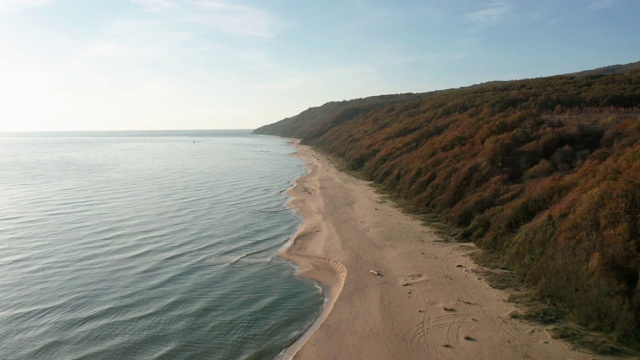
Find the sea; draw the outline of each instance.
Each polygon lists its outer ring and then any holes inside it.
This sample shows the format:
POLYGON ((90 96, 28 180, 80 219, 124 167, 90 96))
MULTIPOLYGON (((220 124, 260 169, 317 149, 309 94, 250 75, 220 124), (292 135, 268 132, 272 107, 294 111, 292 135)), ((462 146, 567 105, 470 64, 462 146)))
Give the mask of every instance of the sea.
POLYGON ((286 205, 292 181, 305 173, 302 160, 290 156, 295 149, 282 138, 254 135, 247 131, 151 131, 127 132, 24 133, 0 135, 0 359, 272 359, 282 357, 283 352, 310 327, 321 312, 324 300, 321 286, 298 276, 293 265, 277 256, 300 225, 301 219, 286 205))

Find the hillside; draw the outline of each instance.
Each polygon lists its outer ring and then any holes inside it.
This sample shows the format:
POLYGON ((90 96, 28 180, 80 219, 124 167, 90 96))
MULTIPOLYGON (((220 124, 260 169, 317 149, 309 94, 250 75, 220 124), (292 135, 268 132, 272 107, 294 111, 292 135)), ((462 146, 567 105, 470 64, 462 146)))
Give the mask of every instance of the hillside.
POLYGON ((406 93, 408 94, 386 95, 364 98, 346 101, 330 102, 318 107, 310 108, 295 116, 284 119, 276 123, 262 127, 254 131, 255 133, 275 135, 297 138, 302 138, 311 134, 316 137, 322 134, 318 133, 324 131, 351 119, 358 115, 386 106, 419 99, 425 95, 406 93))
POLYGON ((640 72, 637 63, 562 76, 486 84, 448 91, 369 98, 328 104, 256 130, 257 133, 295 137, 344 160, 349 167, 382 186, 386 191, 408 200, 418 209, 437 213, 441 219, 462 229, 462 237, 497 255, 522 279, 537 289, 540 295, 568 310, 572 319, 590 329, 608 332, 624 343, 638 347, 640 339, 640 72))

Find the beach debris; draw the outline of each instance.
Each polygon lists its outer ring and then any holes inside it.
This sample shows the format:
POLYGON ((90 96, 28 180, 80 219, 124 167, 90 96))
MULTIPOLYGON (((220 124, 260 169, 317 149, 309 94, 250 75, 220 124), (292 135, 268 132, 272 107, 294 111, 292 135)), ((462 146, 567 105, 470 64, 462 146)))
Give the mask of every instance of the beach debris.
POLYGON ((451 348, 453 347, 449 344, 443 344, 442 347, 447 348, 451 348))
POLYGON ((472 302, 471 302, 461 299, 463 298, 458 297, 457 300, 458 301, 463 303, 467 305, 476 305, 472 302))
POLYGON ((369 270, 370 273, 374 276, 381 276, 383 275, 379 272, 374 270, 369 270))
POLYGON ((402 286, 411 286, 412 284, 407 282, 405 283, 403 283, 402 286))
POLYGON ((476 339, 468 335, 466 335, 462 338, 468 341, 475 341, 476 339))
POLYGON ((443 307, 443 310, 449 312, 454 312, 457 311, 453 308, 447 307, 443 307))
POLYGON ((463 265, 459 264, 455 266, 459 268, 463 267, 463 265))

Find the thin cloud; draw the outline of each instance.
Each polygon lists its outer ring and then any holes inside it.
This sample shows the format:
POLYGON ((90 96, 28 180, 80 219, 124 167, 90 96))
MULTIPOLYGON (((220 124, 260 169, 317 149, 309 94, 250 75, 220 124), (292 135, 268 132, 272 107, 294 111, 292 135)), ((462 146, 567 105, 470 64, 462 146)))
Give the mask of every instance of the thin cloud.
POLYGON ((165 11, 174 8, 178 6, 174 1, 168 0, 129 0, 133 3, 142 7, 145 11, 154 13, 165 11))
POLYGON ((615 2, 615 0, 599 0, 594 2, 588 6, 588 9, 594 11, 600 10, 611 7, 615 2))
POLYGON ((189 2, 194 8, 194 13, 191 17, 191 20, 204 25, 214 27, 224 32, 232 34, 253 36, 266 37, 273 35, 273 24, 275 23, 269 13, 260 9, 252 7, 239 5, 230 5, 219 1, 203 0, 192 0, 189 2))
POLYGON ((222 53, 240 58, 244 61, 262 66, 269 62, 259 53, 244 49, 241 43, 227 35, 250 37, 268 37, 274 34, 277 25, 271 14, 256 8, 239 5, 231 5, 221 1, 199 0, 129 0, 147 14, 132 14, 127 17, 114 19, 104 25, 100 36, 91 40, 86 44, 83 55, 87 57, 120 60, 127 64, 157 63, 158 58, 174 59, 167 54, 180 52, 180 61, 194 61, 201 62, 203 57, 222 53))
POLYGON ((191 38, 190 34, 179 29, 167 27, 163 21, 155 20, 125 19, 117 19, 108 24, 103 31, 101 36, 92 40, 87 43, 83 52, 83 56, 95 59, 121 60, 125 65, 146 64, 158 63, 158 59, 165 59, 169 53, 180 50, 186 57, 188 52, 188 45, 191 38))
MULTIPOLYGON (((173 2, 170 9, 162 10, 162 4, 145 0, 145 15, 115 19, 103 25, 99 36, 92 39, 85 44, 81 54, 83 61, 104 68, 118 67, 136 72, 139 68, 146 72, 150 67, 168 69, 183 74, 200 67, 207 66, 216 61, 224 66, 231 63, 237 64, 241 63, 245 70, 256 68, 270 68, 272 64, 269 59, 259 52, 247 47, 243 42, 224 35, 230 32, 234 34, 265 36, 269 31, 269 27, 261 30, 238 28, 242 20, 234 18, 230 20, 216 11, 237 11, 237 7, 193 1, 173 2), (181 54, 177 58, 172 54, 181 54)), ((240 16, 243 20, 248 17, 240 16)))
POLYGON ((474 26, 474 30, 478 30, 484 27, 491 26, 500 23, 504 18, 507 15, 513 11, 513 7, 511 4, 504 2, 496 2, 490 4, 487 8, 467 14, 463 16, 464 20, 473 24, 474 26))
POLYGON ((264 37, 272 36, 277 23, 271 14, 259 8, 221 1, 207 0, 128 0, 142 8, 144 12, 155 14, 171 21, 173 25, 180 23, 191 24, 216 29, 222 32, 233 35, 264 37))
POLYGON ((19 11, 23 9, 41 6, 48 4, 52 0, 0 0, 0 13, 3 13, 19 11))

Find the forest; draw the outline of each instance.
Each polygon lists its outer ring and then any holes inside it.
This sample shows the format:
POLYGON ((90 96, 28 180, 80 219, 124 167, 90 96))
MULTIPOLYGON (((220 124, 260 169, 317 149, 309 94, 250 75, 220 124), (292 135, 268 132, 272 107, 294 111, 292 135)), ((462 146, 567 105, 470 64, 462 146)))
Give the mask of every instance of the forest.
POLYGON ((542 297, 568 310, 571 319, 588 329, 608 333, 620 342, 638 348, 640 341, 640 63, 580 73, 541 78, 481 84, 463 88, 419 94, 400 94, 329 103, 256 130, 256 133, 293 137, 343 160, 348 167, 381 186, 387 192, 410 202, 417 209, 434 213, 444 222, 459 228, 462 240, 473 242, 498 258, 542 297))

